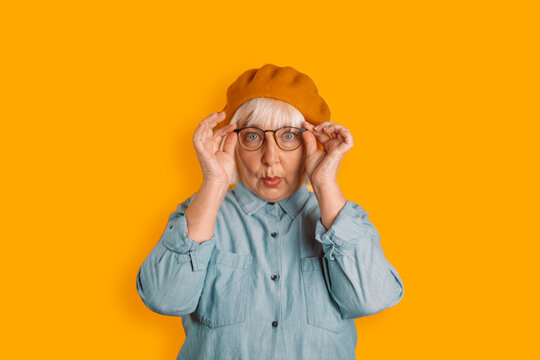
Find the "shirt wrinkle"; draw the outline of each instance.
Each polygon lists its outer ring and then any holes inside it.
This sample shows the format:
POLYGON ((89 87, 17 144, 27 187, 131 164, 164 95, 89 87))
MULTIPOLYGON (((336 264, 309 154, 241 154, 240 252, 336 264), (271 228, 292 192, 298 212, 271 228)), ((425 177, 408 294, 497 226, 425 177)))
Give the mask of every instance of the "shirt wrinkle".
POLYGON ((387 260, 381 248, 377 231, 360 206, 349 200, 328 231, 322 224, 317 199, 303 184, 292 196, 273 204, 259 198, 240 182, 227 195, 219 210, 214 234, 211 239, 200 244, 187 237, 187 223, 184 213, 193 196, 177 207, 170 217, 163 234, 138 271, 136 284, 139 295, 146 306, 159 314, 181 317, 186 336, 176 360, 252 359, 327 360, 354 360, 357 341, 357 333, 354 319, 375 314, 398 303, 403 296, 403 283, 396 270, 387 260))

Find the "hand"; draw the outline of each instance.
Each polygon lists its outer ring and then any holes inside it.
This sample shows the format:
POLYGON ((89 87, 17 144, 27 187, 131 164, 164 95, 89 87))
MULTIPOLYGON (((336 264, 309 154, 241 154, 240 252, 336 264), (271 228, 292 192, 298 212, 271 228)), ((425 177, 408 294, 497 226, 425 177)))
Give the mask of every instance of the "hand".
POLYGON ((305 146, 305 166, 308 177, 313 186, 322 186, 337 183, 337 175, 339 167, 344 155, 354 146, 353 138, 349 130, 342 125, 327 121, 315 127, 306 121, 302 126, 308 130, 302 134, 305 146), (322 144, 323 150, 317 149, 317 140, 322 144))
POLYGON ((225 112, 219 113, 213 112, 198 125, 193 137, 193 142, 203 174, 203 182, 213 182, 229 186, 233 174, 235 170, 234 150, 237 142, 237 134, 232 130, 236 127, 236 123, 230 124, 219 129, 214 132, 213 129, 219 122, 225 120, 225 112), (218 149, 224 137, 226 137, 222 151, 218 149))

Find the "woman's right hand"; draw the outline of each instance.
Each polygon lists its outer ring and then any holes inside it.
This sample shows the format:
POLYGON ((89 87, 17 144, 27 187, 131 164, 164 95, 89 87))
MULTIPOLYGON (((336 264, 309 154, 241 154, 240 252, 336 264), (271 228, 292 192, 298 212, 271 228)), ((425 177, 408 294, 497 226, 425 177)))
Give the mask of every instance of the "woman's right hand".
POLYGON ((213 129, 219 122, 225 120, 225 112, 219 113, 213 112, 198 125, 193 137, 193 142, 203 174, 203 181, 223 184, 228 186, 235 169, 235 163, 234 152, 237 141, 237 134, 232 130, 236 128, 236 123, 229 124, 219 129, 214 132, 213 129), (222 151, 218 149, 224 137, 226 137, 222 151))

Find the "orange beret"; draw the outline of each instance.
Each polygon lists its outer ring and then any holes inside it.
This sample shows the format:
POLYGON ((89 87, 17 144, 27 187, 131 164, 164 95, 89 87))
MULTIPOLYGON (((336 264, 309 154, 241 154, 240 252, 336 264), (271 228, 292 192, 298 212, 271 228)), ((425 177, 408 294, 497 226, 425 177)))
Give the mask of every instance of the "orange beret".
POLYGON ((229 86, 227 92, 227 103, 223 109, 226 113, 226 117, 221 123, 216 126, 217 128, 225 125, 229 123, 235 112, 243 103, 253 98, 260 97, 266 97, 273 98, 287 102, 296 108, 304 117, 309 122, 313 124, 319 124, 325 121, 330 121, 331 114, 329 107, 323 98, 319 95, 318 90, 313 80, 307 75, 296 70, 290 66, 282 67, 271 64, 267 64, 258 69, 250 69, 241 74, 238 79, 229 86))

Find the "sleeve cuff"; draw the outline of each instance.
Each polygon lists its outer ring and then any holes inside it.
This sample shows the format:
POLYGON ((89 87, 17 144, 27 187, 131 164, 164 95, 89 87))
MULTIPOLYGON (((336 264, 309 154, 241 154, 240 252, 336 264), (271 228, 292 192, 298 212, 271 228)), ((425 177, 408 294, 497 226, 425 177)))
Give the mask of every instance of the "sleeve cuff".
POLYGON ((163 238, 163 245, 169 250, 176 253, 180 256, 189 258, 190 264, 191 262, 192 271, 202 271, 206 269, 215 246, 216 241, 215 234, 208 240, 202 243, 197 242, 187 236, 187 220, 183 212, 178 211, 172 214, 166 228, 163 238))
POLYGON ((212 238, 202 243, 197 242, 187 236, 188 232, 187 219, 185 216, 185 211, 182 205, 179 205, 179 209, 171 214, 165 230, 163 244, 170 250, 182 254, 186 254, 190 252, 194 252, 207 243, 211 242, 214 243, 216 238, 215 233, 212 236, 212 238))
POLYGON ((315 239, 323 245, 323 249, 327 258, 331 260, 335 260, 334 255, 337 255, 344 251, 354 248, 359 239, 368 237, 368 231, 369 227, 374 228, 372 224, 367 219, 369 215, 360 206, 351 201, 348 201, 336 218, 330 229, 326 230, 320 218, 317 220, 315 231, 315 239))

